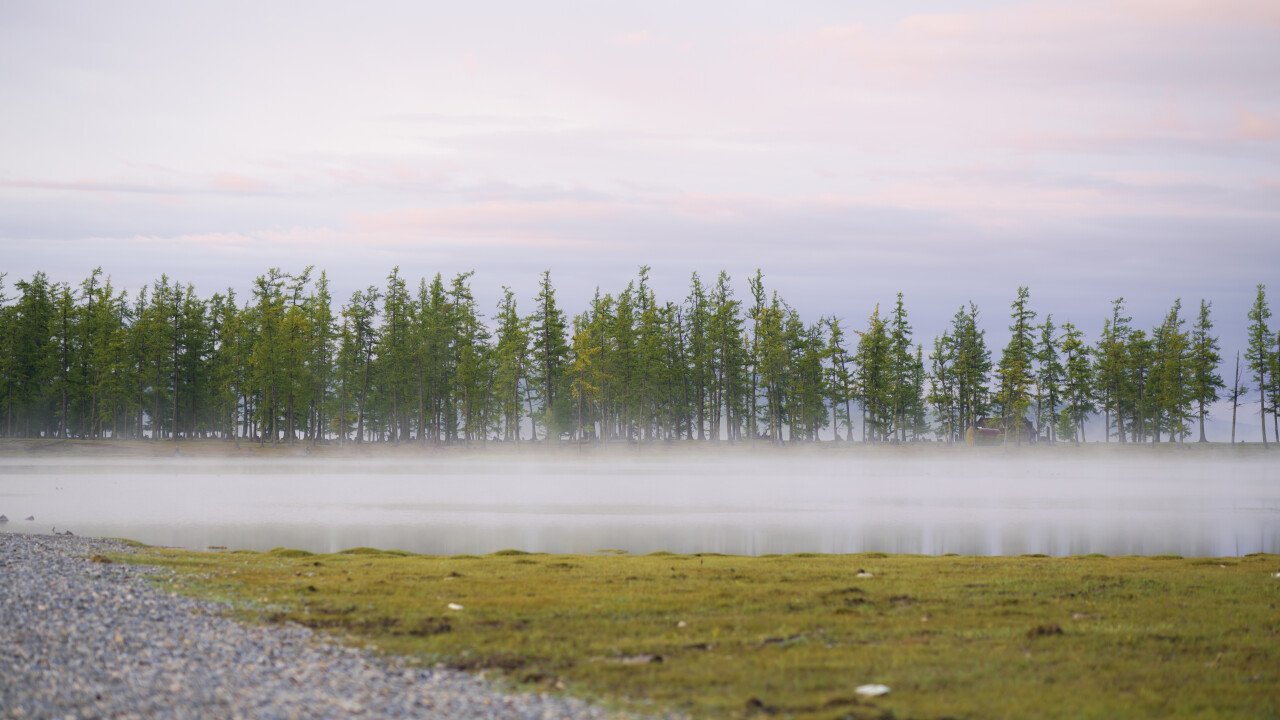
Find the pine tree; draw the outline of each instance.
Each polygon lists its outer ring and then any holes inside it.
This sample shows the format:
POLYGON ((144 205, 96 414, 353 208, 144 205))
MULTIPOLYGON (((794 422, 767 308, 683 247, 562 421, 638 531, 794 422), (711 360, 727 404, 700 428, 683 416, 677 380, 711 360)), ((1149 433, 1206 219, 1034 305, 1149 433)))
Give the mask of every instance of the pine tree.
POLYGON ((337 330, 331 306, 332 300, 329 290, 327 274, 322 271, 315 283, 313 293, 308 296, 304 309, 311 333, 307 345, 311 384, 309 389, 308 408, 309 439, 313 442, 324 441, 333 409, 333 390, 336 355, 337 330))
POLYGON ((1028 306, 1030 291, 1024 286, 1019 287, 1017 297, 1011 307, 1010 341, 1003 352, 996 372, 998 380, 997 402, 1002 413, 1005 436, 1015 435, 1020 445, 1024 436, 1023 425, 1030 404, 1031 389, 1034 378, 1032 373, 1035 351, 1032 333, 1035 314, 1028 306))
POLYGON ((1176 299, 1174 305, 1154 334, 1153 402, 1154 406, 1153 427, 1153 442, 1159 442, 1161 430, 1168 432, 1170 441, 1181 440, 1188 431, 1194 398, 1192 383, 1192 367, 1190 357, 1190 338, 1183 328, 1185 321, 1181 318, 1181 301, 1176 299))
POLYGON ((288 355, 284 287, 287 276, 276 268, 271 268, 267 274, 256 279, 253 293, 254 301, 252 320, 254 326, 253 343, 249 357, 249 385, 254 396, 254 421, 258 429, 258 438, 261 443, 268 434, 273 444, 280 440, 280 421, 289 386, 287 361, 288 355))
MULTIPOLYGON (((1090 348, 1084 341, 1083 333, 1068 321, 1062 328, 1061 351, 1064 369, 1063 382, 1063 398, 1065 405, 1061 418, 1060 429, 1068 429, 1073 441, 1078 444, 1085 441, 1085 421, 1089 415, 1095 412, 1093 380, 1093 367, 1090 361, 1090 348)), ((1069 432, 1060 432, 1063 436, 1069 432)))
POLYGON ((1104 415, 1105 439, 1109 443, 1112 435, 1112 418, 1114 418, 1115 435, 1120 443, 1125 442, 1125 421, 1123 399, 1127 391, 1126 350, 1129 338, 1131 318, 1124 315, 1124 297, 1112 301, 1112 317, 1104 321, 1103 331, 1093 354, 1095 361, 1094 374, 1096 382, 1095 387, 1104 415))
POLYGON ((954 316, 952 334, 955 350, 953 369, 956 384, 957 414, 960 419, 959 434, 963 437, 967 430, 975 426, 978 419, 989 412, 990 396, 988 388, 988 377, 992 369, 991 354, 985 342, 985 331, 978 329, 979 310, 971 301, 967 308, 961 307, 954 316))
POLYGON ((603 346, 600 341, 603 331, 595 310, 599 306, 598 299, 591 310, 576 317, 574 321, 569 370, 570 386, 570 395, 574 402, 575 437, 580 441, 591 439, 601 440, 602 432, 596 431, 596 422, 601 416, 602 393, 605 382, 603 364, 601 360, 603 346))
POLYGON ((488 342, 490 335, 479 315, 469 283, 474 272, 465 272, 454 277, 448 293, 451 310, 450 324, 455 373, 454 394, 446 426, 451 438, 457 438, 460 429, 462 439, 468 443, 483 438, 484 429, 489 425, 487 415, 488 404, 487 397, 492 375, 488 342))
POLYGON ((709 298, 710 314, 708 320, 707 337, 711 377, 710 409, 711 439, 718 441, 723 437, 731 442, 737 441, 742 433, 745 419, 748 434, 753 423, 748 416, 754 406, 747 396, 750 392, 747 349, 743 345, 743 319, 741 313, 741 302, 735 298, 729 276, 721 271, 709 298))
POLYGON ((1218 368, 1221 362, 1220 350, 1217 338, 1212 334, 1213 326, 1210 315, 1211 304, 1201 299, 1197 321, 1192 330, 1190 353, 1191 375, 1191 398, 1196 405, 1199 430, 1199 443, 1207 442, 1205 431, 1205 420, 1207 413, 1207 406, 1219 399, 1218 391, 1226 388, 1222 378, 1218 373, 1218 368))
POLYGON ((852 425, 851 404, 855 393, 852 365, 853 358, 846 346, 846 339, 838 317, 826 318, 827 334, 827 342, 825 357, 828 364, 826 384, 831 412, 831 421, 833 432, 833 440, 840 440, 840 422, 844 423, 847 441, 852 441, 852 425))
POLYGON ((684 313, 686 342, 688 350, 688 365, 685 386, 692 415, 693 434, 699 440, 705 440, 710 401, 710 389, 713 383, 713 352, 708 336, 711 314, 707 295, 699 275, 695 272, 691 276, 689 293, 685 301, 684 313))
POLYGON ((636 297, 637 309, 635 321, 636 355, 634 382, 635 420, 639 437, 647 442, 658 437, 658 425, 666 382, 666 354, 664 346, 662 310, 649 283, 649 266, 641 266, 637 280, 636 297))
POLYGON ((1118 406, 1123 409, 1123 416, 1129 419, 1128 438, 1135 443, 1145 442, 1150 420, 1156 405, 1153 396, 1153 384, 1151 380, 1151 371, 1154 364, 1154 343, 1143 329, 1134 329, 1129 333, 1123 356, 1121 392, 1117 400, 1118 406))
POLYGON ((429 284, 424 280, 420 282, 414 317, 415 348, 414 359, 415 374, 417 381, 417 396, 419 435, 422 442, 440 443, 444 439, 445 415, 452 392, 454 372, 454 357, 451 351, 451 334, 449 301, 442 277, 438 272, 429 284))
POLYGON ((856 354, 856 362, 860 403, 863 409, 864 441, 878 442, 887 440, 893 421, 893 369, 891 363, 892 349, 886 323, 877 304, 868 321, 867 329, 861 333, 856 354))
POLYGON ((755 275, 747 280, 753 302, 750 313, 750 318, 753 324, 748 355, 748 361, 751 367, 749 389, 747 423, 747 433, 752 440, 757 439, 760 435, 758 429, 760 385, 760 325, 766 306, 766 297, 762 271, 758 268, 755 275))
POLYGON ((79 330, 76 315, 76 303, 69 285, 65 283, 55 283, 51 289, 55 306, 49 333, 54 349, 55 370, 53 391, 57 404, 55 411, 57 420, 54 429, 56 437, 67 438, 75 425, 70 419, 80 386, 74 358, 78 352, 79 330))
POLYGON ((891 430, 899 441, 906 441, 907 419, 914 402, 914 386, 912 352, 912 329, 908 321, 903 299, 903 293, 898 292, 894 310, 889 323, 889 395, 891 407, 891 430))
POLYGON ((955 340, 951 334, 946 332, 934 339, 932 352, 929 357, 930 362, 928 404, 932 406, 938 423, 937 434, 949 443, 954 443, 959 436, 962 421, 959 416, 959 406, 955 365, 957 350, 955 340))
POLYGON ((503 297, 498 306, 497 323, 497 344, 495 350, 495 371, 493 385, 494 402, 498 405, 497 417, 504 440, 519 442, 520 438, 521 408, 521 394, 528 363, 529 347, 529 336, 525 321, 520 318, 514 294, 509 288, 504 286, 503 297))
POLYGON ((1253 380, 1258 386, 1260 409, 1260 421, 1263 446, 1267 445, 1266 421, 1268 380, 1273 369, 1272 345, 1274 341, 1273 332, 1268 324, 1271 314, 1266 298, 1264 285, 1258 283, 1254 302, 1248 313, 1249 324, 1247 330, 1247 339, 1245 357, 1248 367, 1253 373, 1253 380))
POLYGON ((542 423, 546 439, 556 438, 568 423, 569 406, 564 402, 562 390, 564 386, 569 358, 569 347, 566 317, 558 307, 549 269, 543 272, 535 302, 535 309, 529 320, 529 332, 532 344, 530 382, 541 398, 541 408, 534 416, 536 441, 536 423, 542 423))
POLYGON ((1061 385, 1065 371, 1060 358, 1059 338, 1055 334, 1057 330, 1049 313, 1040 327, 1041 331, 1036 349, 1035 358, 1037 363, 1036 426, 1050 444, 1056 443, 1056 430, 1058 423, 1058 410, 1061 399, 1061 385))
POLYGON ((366 290, 354 292, 342 312, 343 320, 338 366, 340 388, 338 427, 340 440, 345 441, 354 427, 354 441, 362 444, 366 439, 366 423, 370 410, 369 397, 372 386, 374 348, 377 341, 377 334, 374 322, 376 315, 376 304, 380 297, 379 289, 371 285, 366 290))
POLYGON ((311 349, 313 333, 307 308, 306 291, 313 268, 309 266, 300 274, 284 276, 287 283, 285 289, 286 305, 281 324, 280 346, 285 366, 280 376, 283 401, 277 412, 283 419, 283 434, 287 443, 297 442, 298 419, 301 415, 305 424, 312 384, 312 366, 308 361, 312 353, 311 349))
POLYGON ((770 304, 761 310, 758 316, 756 331, 757 351, 757 361, 760 387, 765 396, 764 419, 769 439, 775 444, 781 444, 783 440, 782 430, 785 416, 784 393, 788 378, 790 354, 785 330, 786 310, 775 292, 770 304))
POLYGON ((1236 441, 1237 412, 1240 400, 1249 392, 1249 388, 1241 383, 1240 353, 1237 350, 1235 365, 1233 386, 1229 396, 1232 402, 1232 417, 1231 444, 1234 445, 1236 441))
POLYGON ((792 440, 817 441, 820 430, 828 424, 825 401, 827 394, 823 364, 826 348, 821 322, 806 326, 795 309, 788 309, 784 330, 790 357, 787 386, 784 392, 784 415, 792 440))
POLYGON ((406 284, 396 267, 387 278, 387 285, 382 295, 382 325, 375 351, 376 379, 379 398, 378 408, 390 442, 409 441, 408 419, 414 390, 414 329, 413 306, 406 284))
POLYGON ((908 429, 912 440, 918 441, 929 432, 928 414, 926 396, 926 373, 923 349, 923 345, 917 345, 915 354, 912 359, 911 368, 911 399, 908 409, 908 429))

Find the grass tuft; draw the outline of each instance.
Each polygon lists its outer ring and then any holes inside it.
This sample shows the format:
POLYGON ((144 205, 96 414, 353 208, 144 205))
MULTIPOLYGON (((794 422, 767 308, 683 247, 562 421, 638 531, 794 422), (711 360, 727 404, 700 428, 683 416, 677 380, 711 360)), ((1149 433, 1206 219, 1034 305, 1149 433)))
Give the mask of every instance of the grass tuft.
POLYGON ((278 557, 294 558, 305 557, 309 557, 315 554, 306 550, 278 547, 268 551, 268 554, 278 557))

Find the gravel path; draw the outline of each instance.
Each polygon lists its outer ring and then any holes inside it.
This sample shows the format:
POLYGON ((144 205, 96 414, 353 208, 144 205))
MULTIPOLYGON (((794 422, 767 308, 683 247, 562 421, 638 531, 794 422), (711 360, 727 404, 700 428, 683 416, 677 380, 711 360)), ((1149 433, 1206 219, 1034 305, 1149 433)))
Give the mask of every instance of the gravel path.
POLYGON ((167 572, 156 568, 89 562, 92 553, 129 552, 130 547, 114 541, 73 537, 0 533, 0 718, 308 718, 329 717, 404 718, 606 718, 612 714, 579 701, 531 694, 504 694, 479 678, 453 670, 409 667, 369 652, 342 646, 298 626, 247 626, 221 616, 221 606, 166 593, 146 577, 167 572))

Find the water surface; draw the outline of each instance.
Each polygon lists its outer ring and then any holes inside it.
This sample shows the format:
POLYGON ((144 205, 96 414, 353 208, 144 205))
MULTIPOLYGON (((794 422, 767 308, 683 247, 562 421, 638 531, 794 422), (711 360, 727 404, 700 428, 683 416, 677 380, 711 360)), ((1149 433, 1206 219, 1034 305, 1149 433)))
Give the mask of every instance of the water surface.
POLYGON ((1037 456, 977 456, 961 453, 922 456, 864 453, 721 455, 522 460, 519 456, 371 460, 367 458, 238 461, 188 458, 165 460, 22 456, 0 457, 0 512, 10 517, 2 531, 35 532, 69 529, 78 534, 128 537, 152 544, 199 548, 214 546, 263 550, 284 545, 323 553, 363 545, 437 554, 486 553, 505 548, 585 554, 603 549, 744 554, 872 551, 937 554, 1178 554, 1186 556, 1223 556, 1280 551, 1280 465, 1273 460, 1223 461, 1214 457, 1158 458, 1149 455, 1090 457, 1067 461, 1037 456))

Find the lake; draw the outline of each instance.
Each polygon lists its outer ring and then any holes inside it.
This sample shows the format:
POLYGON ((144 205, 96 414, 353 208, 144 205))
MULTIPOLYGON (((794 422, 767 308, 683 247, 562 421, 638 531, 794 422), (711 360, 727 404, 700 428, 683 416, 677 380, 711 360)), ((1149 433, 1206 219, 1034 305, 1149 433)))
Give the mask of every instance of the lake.
POLYGON ((0 530, 125 537, 156 545, 263 550, 282 546, 322 552, 365 546, 435 554, 486 553, 506 548, 559 553, 590 553, 605 549, 739 554, 867 552, 998 555, 1153 554, 1227 556, 1280 551, 1280 463, 1269 457, 1230 461, 1210 453, 1065 453, 979 453, 957 452, 731 453, 598 455, 581 460, 561 455, 450 455, 388 458, 224 459, 0 456, 0 511, 10 519, 0 530))

